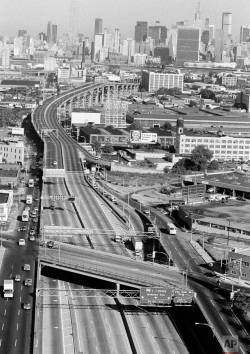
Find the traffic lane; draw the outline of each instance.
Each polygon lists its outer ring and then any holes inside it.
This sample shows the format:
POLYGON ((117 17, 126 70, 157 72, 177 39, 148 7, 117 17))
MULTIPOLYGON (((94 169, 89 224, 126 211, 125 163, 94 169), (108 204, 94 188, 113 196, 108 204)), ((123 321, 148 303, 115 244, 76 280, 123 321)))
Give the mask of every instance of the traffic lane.
MULTIPOLYGON (((216 279, 211 279, 211 277, 205 275, 209 270, 205 268, 199 267, 195 261, 188 252, 189 248, 187 244, 184 240, 180 240, 178 236, 167 235, 167 237, 163 239, 171 250, 174 259, 178 266, 183 269, 188 271, 191 274, 188 278, 188 284, 197 294, 201 305, 204 301, 204 306, 202 307, 203 313, 206 313, 214 327, 219 333, 224 333, 229 334, 233 332, 236 336, 238 331, 234 329, 239 327, 236 321, 232 319, 232 312, 229 316, 221 318, 220 313, 222 312, 229 313, 228 305, 224 297, 220 296, 214 292, 217 288, 216 279), (233 322, 233 326, 229 325, 233 322), (208 289, 214 289, 212 291, 208 289), (214 304, 218 304, 215 307, 214 304)), ((243 335, 243 340, 245 339, 245 335, 243 335)))
MULTIPOLYGON (((1 346, 6 353, 23 353, 25 346, 29 347, 31 328, 25 327, 31 325, 31 311, 24 311, 21 304, 26 300, 26 296, 29 296, 28 291, 21 283, 14 282, 14 296, 13 300, 5 300, 1 298, 0 306, 1 312, 5 315, 1 320, 0 328, 4 330, 1 346), (22 343, 22 347, 20 348, 20 343, 22 343)), ((21 270, 21 262, 18 262, 19 253, 16 246, 15 250, 9 251, 1 269, 1 284, 3 280, 13 278, 16 272, 22 273, 21 270)))

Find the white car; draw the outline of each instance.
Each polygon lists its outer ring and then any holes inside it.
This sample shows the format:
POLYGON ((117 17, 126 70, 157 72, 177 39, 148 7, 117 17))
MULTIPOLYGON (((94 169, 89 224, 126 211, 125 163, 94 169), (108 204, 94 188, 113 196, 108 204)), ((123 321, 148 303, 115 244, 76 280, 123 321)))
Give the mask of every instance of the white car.
POLYGON ((20 247, 21 246, 25 246, 25 239, 19 239, 18 243, 20 247))

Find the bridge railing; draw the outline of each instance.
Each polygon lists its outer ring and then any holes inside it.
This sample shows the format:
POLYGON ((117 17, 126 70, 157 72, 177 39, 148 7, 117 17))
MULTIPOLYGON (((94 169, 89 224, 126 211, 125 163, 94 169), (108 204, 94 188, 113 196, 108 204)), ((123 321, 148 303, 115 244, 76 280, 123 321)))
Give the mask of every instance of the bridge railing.
POLYGON ((114 280, 118 282, 123 282, 137 286, 161 286, 167 284, 162 280, 154 279, 150 277, 140 276, 133 276, 125 275, 122 273, 116 272, 112 272, 108 270, 105 270, 104 266, 96 266, 98 265, 91 266, 83 261, 84 262, 80 264, 73 261, 67 261, 60 259, 60 255, 56 256, 57 255, 47 255, 39 256, 40 263, 47 263, 48 267, 51 264, 59 267, 76 270, 80 272, 87 273, 95 275, 103 276, 111 280, 114 280))

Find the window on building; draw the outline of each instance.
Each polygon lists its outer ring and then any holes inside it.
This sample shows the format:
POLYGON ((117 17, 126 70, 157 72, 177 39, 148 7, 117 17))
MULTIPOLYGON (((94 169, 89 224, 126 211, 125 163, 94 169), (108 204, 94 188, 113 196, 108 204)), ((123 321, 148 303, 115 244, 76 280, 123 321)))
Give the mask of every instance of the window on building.
POLYGON ((245 278, 246 278, 246 273, 242 273, 241 276, 245 278))
POLYGON ((242 261, 242 266, 247 267, 249 267, 249 262, 245 261, 242 261))

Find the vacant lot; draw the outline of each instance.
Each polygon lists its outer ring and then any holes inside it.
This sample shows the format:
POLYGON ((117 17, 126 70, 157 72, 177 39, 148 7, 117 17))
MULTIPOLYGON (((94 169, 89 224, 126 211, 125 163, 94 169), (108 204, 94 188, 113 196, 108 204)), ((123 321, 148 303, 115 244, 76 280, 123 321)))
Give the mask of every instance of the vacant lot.
POLYGON ((220 218, 224 220, 228 218, 232 221, 243 224, 249 224, 250 216, 250 202, 232 201, 234 202, 228 202, 228 204, 215 204, 213 203, 189 208, 193 213, 200 216, 209 217, 220 218))

